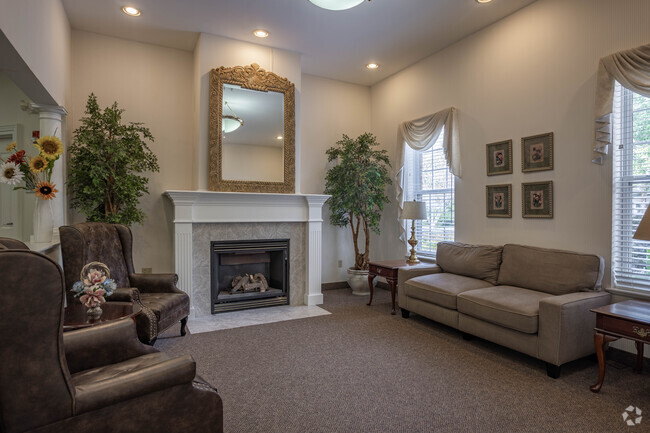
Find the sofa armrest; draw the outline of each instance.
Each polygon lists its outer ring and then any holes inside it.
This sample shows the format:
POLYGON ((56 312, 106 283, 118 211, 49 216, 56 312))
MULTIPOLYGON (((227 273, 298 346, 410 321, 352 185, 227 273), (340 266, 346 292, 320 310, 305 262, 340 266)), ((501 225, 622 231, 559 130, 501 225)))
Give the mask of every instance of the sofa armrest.
POLYGON ((129 275, 129 280, 132 286, 137 288, 142 293, 184 293, 177 288, 176 284, 178 280, 178 276, 174 273, 158 274, 142 274, 134 273, 129 275))
POLYGON ((539 358, 551 364, 558 366, 570 361, 589 355, 595 351, 593 340, 596 315, 589 310, 609 304, 611 300, 609 293, 602 291, 598 292, 579 292, 545 298, 540 301, 539 308, 539 341, 538 346, 539 358))
POLYGON ((158 352, 153 347, 141 343, 138 338, 134 321, 130 317, 122 320, 63 333, 63 339, 68 367, 71 374, 81 371, 120 362, 149 353, 158 352))
POLYGON ((398 288, 403 287, 403 283, 408 280, 415 277, 437 273, 443 272, 442 270, 438 265, 432 264, 432 266, 428 268, 399 268, 398 273, 398 281, 397 285, 398 289, 398 304, 402 307, 406 307, 406 298, 404 292, 405 291, 398 288))

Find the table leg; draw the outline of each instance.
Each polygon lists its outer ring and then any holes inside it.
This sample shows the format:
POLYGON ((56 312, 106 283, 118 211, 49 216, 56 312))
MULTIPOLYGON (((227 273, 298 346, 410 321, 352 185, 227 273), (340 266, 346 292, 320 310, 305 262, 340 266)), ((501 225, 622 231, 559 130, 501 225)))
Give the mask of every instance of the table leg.
POLYGON ((391 315, 395 315, 396 313, 395 302, 396 284, 396 280, 391 278, 387 278, 387 282, 389 283, 391 292, 392 306, 391 315))
POLYGON ((644 343, 637 341, 635 341, 637 353, 636 367, 635 365, 634 371, 638 373, 642 373, 643 368, 644 356, 643 357, 644 349, 644 343))
POLYGON ((617 339, 617 338, 605 335, 601 333, 596 332, 594 336, 594 341, 599 367, 599 373, 598 382, 590 387, 590 391, 597 393, 599 392, 602 386, 604 380, 606 364, 605 349, 608 343, 617 339))
POLYGON ((373 298, 374 291, 373 288, 373 281, 375 277, 375 275, 369 272, 368 277, 369 289, 370 293, 370 297, 369 301, 367 305, 370 306, 372 302, 373 298))

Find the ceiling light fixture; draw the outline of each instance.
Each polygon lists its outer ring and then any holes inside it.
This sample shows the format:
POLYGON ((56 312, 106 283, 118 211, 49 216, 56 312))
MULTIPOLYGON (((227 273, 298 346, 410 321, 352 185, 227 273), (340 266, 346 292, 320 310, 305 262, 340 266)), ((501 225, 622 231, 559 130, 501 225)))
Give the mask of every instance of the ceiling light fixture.
POLYGON ((244 122, 241 118, 239 118, 229 105, 227 101, 223 102, 234 115, 222 115, 222 133, 228 133, 232 132, 236 130, 241 126, 243 126, 244 122))
POLYGON ((269 36, 269 32, 263 29, 257 29, 253 31, 253 35, 259 38, 265 38, 269 36))
POLYGON ((370 63, 366 65, 366 67, 367 69, 374 70, 379 68, 379 64, 375 63, 370 63))
POLYGON ((126 14, 130 16, 139 16, 141 15, 141 11, 138 9, 134 7, 130 6, 124 6, 123 8, 122 6, 122 11, 126 14))
POLYGON ((283 138, 283 136, 281 135, 279 135, 275 138, 278 140, 282 140, 283 138))
POLYGON ((325 9, 337 11, 340 10, 344 10, 352 8, 362 3, 365 0, 308 0, 312 3, 317 6, 325 9))
POLYGON ((482 4, 491 2, 493 0, 476 0, 478 4, 479 3, 482 4))

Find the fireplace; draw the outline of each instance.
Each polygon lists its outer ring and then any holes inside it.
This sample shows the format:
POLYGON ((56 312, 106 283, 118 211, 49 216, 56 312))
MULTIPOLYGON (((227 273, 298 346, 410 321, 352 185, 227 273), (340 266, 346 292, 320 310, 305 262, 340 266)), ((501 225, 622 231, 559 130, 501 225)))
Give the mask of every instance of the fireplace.
POLYGON ((289 304, 289 239, 273 239, 269 240, 211 241, 210 247, 211 301, 211 310, 212 314, 229 311, 289 304))

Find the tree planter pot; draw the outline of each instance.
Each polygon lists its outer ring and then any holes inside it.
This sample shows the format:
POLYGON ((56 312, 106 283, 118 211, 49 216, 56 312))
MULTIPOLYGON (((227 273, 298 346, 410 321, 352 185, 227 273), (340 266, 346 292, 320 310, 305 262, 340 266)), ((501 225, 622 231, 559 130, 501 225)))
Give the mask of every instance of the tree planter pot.
MULTIPOLYGON (((350 267, 347 272, 348 272, 348 278, 347 280, 348 284, 352 289, 352 295, 362 296, 369 295, 368 270, 356 270, 350 267)), ((376 278, 373 282, 373 287, 377 286, 376 285, 376 278)))

